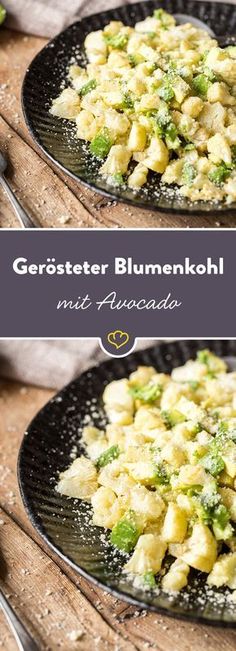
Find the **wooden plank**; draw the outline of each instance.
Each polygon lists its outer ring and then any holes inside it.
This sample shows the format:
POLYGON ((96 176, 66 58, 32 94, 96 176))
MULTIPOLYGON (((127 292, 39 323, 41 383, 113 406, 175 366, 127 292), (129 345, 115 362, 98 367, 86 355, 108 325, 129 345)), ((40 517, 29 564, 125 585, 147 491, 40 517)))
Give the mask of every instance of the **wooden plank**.
MULTIPOLYGON (((18 199, 34 220, 44 227, 70 228, 94 226, 93 218, 59 177, 55 174, 23 139, 0 117, 0 149, 6 156, 10 163, 7 169, 6 177, 18 199)), ((2 227, 19 227, 19 223, 4 191, 1 188, 0 205, 2 227)))
POLYGON ((1 530, 1 541, 2 569, 0 582, 2 589, 20 618, 26 625, 41 649, 49 649, 53 651, 59 647, 70 648, 75 646, 72 639, 74 631, 78 633, 79 638, 76 642, 76 648, 86 651, 93 649, 112 651, 119 641, 119 648, 123 651, 134 651, 134 646, 121 639, 104 620, 101 615, 94 607, 90 605, 77 588, 60 570, 57 566, 6 514, 0 508, 1 530))
MULTIPOLYGON (((209 216, 203 217, 183 215, 166 214, 137 208, 123 204, 110 201, 66 176, 48 160, 44 156, 33 142, 24 122, 20 104, 20 94, 22 81, 25 70, 34 56, 47 41, 43 39, 16 34, 7 30, 2 30, 0 35, 1 61, 0 113, 7 123, 15 130, 17 134, 37 152, 41 159, 47 161, 47 169, 51 168, 71 191, 78 202, 84 206, 93 218, 84 226, 97 227, 149 228, 184 227, 188 228, 205 227, 218 228, 222 226, 235 228, 235 218, 230 213, 220 216, 209 216)), ((57 213, 55 209, 46 225, 58 227, 57 213)), ((36 182, 31 191, 36 192, 35 205, 37 202, 37 190, 36 182)), ((42 207, 39 206, 38 211, 40 219, 42 212, 42 207)), ((83 225, 78 223, 79 227, 83 225)))
POLYGON ((201 647, 202 651, 221 651, 224 643, 225 651, 234 651, 236 644, 236 633, 177 621, 151 613, 147 613, 128 606, 125 602, 117 600, 104 591, 95 587, 80 577, 49 550, 35 532, 29 522, 24 510, 19 496, 16 477, 16 464, 17 452, 23 432, 30 420, 43 403, 52 395, 51 391, 30 387, 26 387, 13 383, 2 383, 0 395, 0 410, 1 414, 0 429, 0 439, 1 443, 0 456, 0 495, 0 503, 7 512, 29 536, 33 538, 45 553, 52 558, 74 585, 79 587, 80 591, 90 603, 94 605, 105 621, 118 633, 122 640, 126 638, 126 644, 130 643, 139 651, 145 651, 146 647, 150 651, 196 651, 201 647))

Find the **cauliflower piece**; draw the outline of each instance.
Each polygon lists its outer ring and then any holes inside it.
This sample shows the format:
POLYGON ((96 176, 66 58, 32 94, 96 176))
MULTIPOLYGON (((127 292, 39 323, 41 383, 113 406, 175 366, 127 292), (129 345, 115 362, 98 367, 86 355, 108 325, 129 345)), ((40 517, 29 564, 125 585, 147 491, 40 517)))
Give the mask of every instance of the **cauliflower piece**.
POLYGON ((117 174, 126 174, 130 160, 131 156, 131 152, 125 146, 121 145, 113 145, 110 150, 106 160, 102 166, 100 172, 106 176, 114 176, 117 174))
POLYGON ((162 561, 165 555, 167 547, 166 543, 158 536, 150 533, 148 534, 144 534, 140 536, 133 554, 130 559, 125 565, 124 570, 127 573, 140 574, 144 574, 149 571, 156 573, 161 569, 162 561))
POLYGON ((117 498, 115 493, 109 488, 102 486, 92 495, 91 501, 93 508, 93 523, 94 525, 111 529, 120 519, 124 515, 125 509, 122 505, 119 499, 117 498))
POLYGON ((201 112, 204 105, 202 100, 198 97, 188 97, 183 103, 181 107, 182 112, 193 118, 197 118, 200 112, 201 112))
POLYGON ((83 456, 81 456, 73 461, 73 462, 68 469, 60 474, 60 480, 56 487, 57 492, 70 497, 82 499, 89 502, 91 498, 98 488, 97 471, 92 461, 83 456))
POLYGON ((235 491, 230 488, 226 487, 224 487, 219 489, 220 494, 222 498, 222 501, 224 505, 230 512, 230 517, 233 522, 236 522, 236 495, 235 491))
POLYGON ((163 141, 157 136, 152 138, 149 148, 145 152, 146 156, 143 161, 143 165, 150 169, 154 171, 162 174, 165 170, 167 166, 169 158, 169 152, 163 141))
POLYGON ((236 446, 232 441, 225 446, 224 447, 224 453, 222 454, 222 458, 225 464, 225 469, 227 473, 230 477, 234 479, 236 476, 236 446))
POLYGON ((209 528, 203 524, 194 524, 191 537, 181 544, 169 544, 169 550, 170 554, 182 560, 190 566, 198 570, 209 573, 213 567, 217 557, 217 544, 215 539, 209 528))
POLYGON ((176 469, 183 465, 186 461, 186 455, 183 449, 170 441, 163 448, 161 452, 161 458, 176 469))
POLYGON ((99 31, 92 32, 87 35, 84 43, 87 56, 90 63, 98 64, 102 64, 106 63, 107 56, 107 52, 108 52, 106 43, 103 34, 103 30, 97 30, 99 31))
POLYGON ((135 102, 134 108, 136 113, 138 114, 140 113, 154 110, 158 108, 160 104, 160 99, 157 95, 149 93, 144 93, 146 94, 142 95, 140 100, 135 102))
POLYGON ((226 118, 226 109, 222 106, 220 102, 216 102, 212 104, 208 103, 205 103, 200 115, 199 116, 199 122, 202 127, 206 129, 209 133, 218 134, 224 131, 224 126, 226 118))
MULTIPOLYGON (((155 467, 153 462, 140 460, 136 462, 124 462, 124 467, 135 481, 140 483, 150 485, 155 483, 155 467)), ((139 456, 140 458, 140 451, 139 456)))
POLYGON ((172 379, 176 382, 201 381, 207 373, 206 365, 201 363, 196 360, 196 361, 189 360, 182 366, 173 369, 171 375, 172 379))
MULTIPOLYGON (((125 114, 120 113, 114 109, 107 109, 104 114, 104 126, 117 136, 124 136, 127 132, 130 126, 130 122, 128 118, 125 114)), ((124 147, 124 154, 126 150, 124 147)))
POLYGON ((129 136, 128 142, 127 146, 130 151, 142 151, 145 149, 147 136, 145 127, 137 122, 133 122, 129 136))
POLYGON ((165 507, 164 502, 161 497, 157 492, 153 492, 149 490, 144 486, 140 486, 136 484, 136 486, 131 489, 129 500, 130 500, 130 508, 136 512, 139 515, 143 517, 145 522, 155 522, 159 517, 162 513, 165 507))
POLYGON ((216 82, 212 84, 211 84, 208 90, 207 95, 207 99, 209 103, 219 102, 224 105, 228 106, 233 105, 235 105, 236 101, 236 100, 230 93, 227 85, 223 82, 216 82))
POLYGON ((114 445, 118 445, 121 451, 122 450, 123 450, 125 446, 125 437, 123 427, 120 425, 114 423, 112 424, 108 424, 106 428, 106 437, 108 441, 110 447, 114 445))
POLYGON ((98 118, 94 118, 94 116, 92 112, 83 109, 77 116, 76 119, 77 133, 77 137, 86 140, 91 141, 97 134, 103 126, 103 117, 98 118))
POLYGON ((80 111, 80 98, 75 90, 71 88, 65 88, 62 92, 57 98, 53 100, 52 106, 49 112, 54 116, 61 118, 70 120, 74 120, 80 111))
POLYGON ((224 185, 224 191, 226 192, 227 196, 227 202, 230 203, 234 202, 236 199, 236 176, 232 177, 234 178, 229 178, 225 184, 224 185))
POLYGON ((173 81, 172 87, 174 92, 176 101, 180 104, 182 103, 188 94, 190 90, 190 88, 189 84, 185 81, 180 76, 176 75, 173 81))
POLYGON ((207 67, 208 67, 219 76, 227 83, 231 85, 236 84, 236 60, 231 59, 227 51, 218 47, 213 47, 209 52, 206 58, 205 62, 207 67))
POLYGON ((187 516, 185 511, 181 509, 179 505, 175 503, 170 502, 165 516, 162 533, 163 540, 169 543, 182 543, 185 538, 187 530, 187 516))
POLYGON ((227 127, 226 126, 225 133, 227 139, 230 143, 235 145, 236 143, 236 123, 234 124, 232 124, 227 127))
POLYGON ((143 404, 137 411, 135 415, 134 422, 135 428, 141 432, 146 435, 150 435, 152 440, 151 430, 156 429, 161 431, 165 431, 166 427, 161 416, 160 410, 158 408, 145 406, 143 404))
POLYGON ((186 586, 187 584, 188 575, 190 570, 189 566, 183 561, 181 559, 177 559, 177 560, 173 562, 167 574, 163 577, 162 584, 162 589, 166 592, 179 592, 182 588, 186 586))
POLYGON ((147 89, 147 88, 146 84, 144 80, 135 76, 134 76, 128 81, 127 86, 128 91, 132 92, 134 95, 140 97, 146 93, 147 89))
POLYGON ((194 466, 190 464, 185 464, 187 465, 182 466, 179 473, 178 477, 173 476, 171 480, 173 487, 189 486, 194 485, 204 485, 207 479, 207 475, 204 469, 200 466, 196 465, 194 466))
POLYGON ((230 553, 219 556, 213 567, 211 572, 208 577, 207 580, 208 585, 213 586, 220 587, 223 585, 227 585, 229 588, 234 590, 236 587, 236 552, 230 553))
POLYGON ((83 429, 82 439, 86 445, 86 450, 89 457, 95 462, 99 456, 108 448, 108 442, 106 436, 104 432, 95 427, 89 426, 83 429))
POLYGON ((193 401, 189 400, 184 396, 182 396, 178 401, 175 406, 176 410, 178 411, 185 416, 186 420, 189 420, 201 422, 205 415, 205 411, 200 406, 196 405, 193 401))
POLYGON ((107 385, 103 394, 103 398, 104 402, 105 410, 111 423, 114 423, 120 425, 127 425, 131 423, 133 418, 134 408, 134 401, 132 395, 130 394, 128 380, 124 379, 112 382, 107 385))
POLYGON ((182 172, 183 171, 184 159, 176 159, 178 160, 171 161, 166 168, 164 173, 162 177, 162 182, 165 183, 169 184, 174 183, 181 184, 182 172))

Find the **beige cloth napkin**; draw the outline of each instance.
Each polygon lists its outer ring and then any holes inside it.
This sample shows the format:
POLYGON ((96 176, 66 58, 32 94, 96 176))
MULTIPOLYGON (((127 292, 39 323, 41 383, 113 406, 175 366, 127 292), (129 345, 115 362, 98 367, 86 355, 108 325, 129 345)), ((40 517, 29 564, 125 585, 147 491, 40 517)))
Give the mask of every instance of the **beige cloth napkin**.
MULTIPOLYGON (((0 377, 5 378, 13 379, 24 383, 51 388, 59 389, 77 376, 86 369, 97 364, 105 359, 110 359, 104 353, 98 344, 97 340, 84 340, 4 340, 0 341, 0 377)), ((136 350, 151 346, 155 341, 149 339, 137 342, 136 350)))
POLYGON ((110 9, 123 4, 130 4, 137 0, 70 0, 66 2, 65 0, 2 0, 7 12, 7 18, 6 25, 14 29, 31 34, 50 37, 61 31, 67 25, 84 16, 99 12, 105 9, 110 9))
MULTIPOLYGON (((84 16, 99 12, 105 9, 110 9, 123 4, 131 4, 137 0, 66 0, 29 0, 1 0, 7 10, 8 15, 6 25, 14 29, 28 33, 48 37, 52 37, 69 24, 84 16)), ((231 0, 231 3, 235 4, 236 0, 231 0)))

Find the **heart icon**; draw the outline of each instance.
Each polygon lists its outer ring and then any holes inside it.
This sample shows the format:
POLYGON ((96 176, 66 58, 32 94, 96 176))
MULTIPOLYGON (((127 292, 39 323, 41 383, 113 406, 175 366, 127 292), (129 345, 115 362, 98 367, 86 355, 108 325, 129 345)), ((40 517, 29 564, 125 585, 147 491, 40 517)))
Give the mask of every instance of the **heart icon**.
POLYGON ((129 340, 129 334, 120 330, 115 330, 117 331, 111 332, 107 335, 107 338, 108 342, 118 350, 119 349, 127 344, 129 340))

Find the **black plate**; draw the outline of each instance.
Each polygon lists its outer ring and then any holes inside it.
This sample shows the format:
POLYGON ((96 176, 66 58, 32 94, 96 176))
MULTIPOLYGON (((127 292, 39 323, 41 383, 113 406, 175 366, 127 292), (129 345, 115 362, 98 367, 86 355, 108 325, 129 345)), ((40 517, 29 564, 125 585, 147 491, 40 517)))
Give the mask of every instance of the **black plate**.
POLYGON ((236 32, 236 7, 226 3, 193 1, 177 0, 166 0, 163 2, 148 1, 124 6, 87 17, 71 26, 61 33, 38 54, 28 69, 23 83, 22 102, 25 119, 33 137, 46 154, 58 165, 71 176, 106 196, 139 206, 162 211, 182 213, 216 213, 236 209, 236 203, 228 205, 221 203, 213 205, 208 202, 200 202, 193 204, 183 197, 169 196, 158 187, 158 176, 150 173, 150 182, 136 194, 127 187, 114 188, 97 174, 101 163, 96 163, 90 154, 84 141, 75 138, 75 126, 70 122, 53 117, 49 112, 53 97, 59 96, 61 83, 65 80, 67 70, 73 56, 81 65, 85 65, 84 40, 89 32, 103 28, 111 20, 120 20, 129 25, 133 25, 152 13, 156 7, 163 6, 171 13, 185 13, 196 16, 208 24, 219 37, 223 37, 222 45, 231 41, 236 32))
POLYGON ((191 572, 189 587, 184 590, 172 601, 162 592, 157 595, 136 588, 119 572, 125 557, 117 553, 114 557, 114 548, 99 535, 105 531, 90 524, 91 508, 79 500, 69 499, 58 494, 55 490, 59 470, 65 469, 71 462, 70 454, 73 445, 77 445, 78 455, 81 451, 80 436, 85 416, 89 412, 95 425, 102 428, 105 418, 101 398, 104 387, 110 380, 128 376, 139 364, 153 365, 163 372, 170 372, 172 368, 182 364, 191 357, 195 357, 197 350, 207 346, 221 356, 236 356, 236 341, 202 341, 180 341, 162 344, 120 359, 113 359, 89 370, 65 388, 42 409, 31 423, 21 445, 18 463, 18 476, 21 493, 25 507, 34 526, 47 543, 80 574, 106 589, 116 596, 136 605, 174 617, 200 621, 211 624, 228 627, 236 627, 236 617, 235 606, 230 606, 227 600, 228 590, 220 589, 212 589, 213 600, 204 591, 206 575, 196 571, 191 572))

